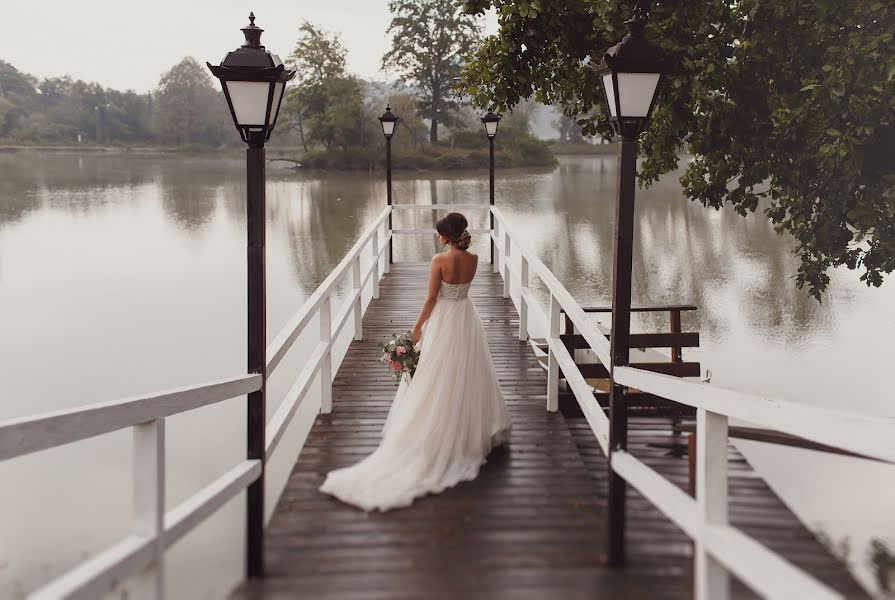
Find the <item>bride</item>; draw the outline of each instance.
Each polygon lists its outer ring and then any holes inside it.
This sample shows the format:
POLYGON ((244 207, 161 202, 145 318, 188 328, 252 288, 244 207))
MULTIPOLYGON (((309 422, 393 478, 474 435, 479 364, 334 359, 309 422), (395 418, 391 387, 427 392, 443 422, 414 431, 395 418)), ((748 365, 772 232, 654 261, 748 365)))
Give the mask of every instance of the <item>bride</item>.
POLYGON ((319 490, 365 510, 386 510, 408 506, 419 496, 440 492, 461 482, 474 479, 492 448, 508 441, 511 422, 500 388, 481 321, 468 292, 477 269, 478 257, 468 251, 472 236, 467 231, 467 220, 461 213, 450 213, 437 222, 438 241, 449 248, 432 259, 429 270, 428 293, 412 333, 414 345, 422 338, 420 359, 412 381, 400 383, 384 427, 380 444, 372 454, 354 465, 330 472, 319 490))

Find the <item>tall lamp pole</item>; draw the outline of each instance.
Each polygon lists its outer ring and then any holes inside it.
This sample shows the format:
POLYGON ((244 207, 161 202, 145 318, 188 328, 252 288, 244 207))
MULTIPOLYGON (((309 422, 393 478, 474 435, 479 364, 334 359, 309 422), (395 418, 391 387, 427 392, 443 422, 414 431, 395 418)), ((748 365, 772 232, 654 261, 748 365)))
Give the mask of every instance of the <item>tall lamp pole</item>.
MULTIPOLYGON (((495 206, 495 159, 494 144, 501 116, 496 114, 489 110, 481 119, 486 135, 489 140, 489 202, 491 206, 495 206)), ((490 245, 490 259, 492 264, 494 263, 495 249, 495 242, 492 237, 490 245)), ((494 217, 493 213, 489 212, 489 218, 490 230, 493 231, 494 227, 494 217)))
POLYGON ((612 123, 620 137, 614 244, 611 335, 612 383, 610 394, 610 419, 608 509, 609 565, 622 566, 625 562, 626 481, 611 469, 611 456, 614 451, 627 449, 627 414, 625 400, 626 388, 615 383, 614 366, 628 366, 630 358, 630 322, 637 139, 647 124, 665 68, 659 52, 644 36, 643 5, 638 2, 632 18, 626 22, 628 33, 622 41, 605 52, 596 70, 602 81, 612 123))
POLYGON ((264 485, 266 409, 266 382, 267 376, 266 345, 265 168, 265 144, 274 128, 286 84, 296 73, 286 69, 278 56, 266 50, 260 43, 262 29, 254 24, 255 16, 250 14, 250 24, 242 29, 246 41, 240 48, 228 53, 218 67, 207 63, 214 76, 219 78, 235 125, 247 147, 246 155, 247 169, 247 371, 261 375, 261 389, 249 394, 247 400, 247 459, 262 461, 262 474, 247 487, 246 517, 246 577, 263 576, 264 566, 263 544, 264 506, 264 485))
MULTIPOLYGON (((391 112, 390 104, 387 104, 386 111, 379 119, 386 142, 386 168, 387 190, 387 202, 388 206, 392 206, 392 175, 391 152, 391 140, 394 133, 399 118, 391 112)), ((389 264, 393 263, 393 246, 392 239, 390 236, 389 241, 389 264)), ((388 214, 388 222, 389 232, 392 228, 392 213, 388 214)))

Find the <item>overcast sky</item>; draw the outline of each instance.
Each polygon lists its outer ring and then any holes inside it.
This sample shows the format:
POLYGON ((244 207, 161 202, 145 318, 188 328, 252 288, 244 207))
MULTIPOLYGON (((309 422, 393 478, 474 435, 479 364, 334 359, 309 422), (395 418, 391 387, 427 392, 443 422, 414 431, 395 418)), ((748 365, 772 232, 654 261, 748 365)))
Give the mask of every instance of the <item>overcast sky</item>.
MULTIPOLYGON (((247 14, 254 10, 257 25, 265 29, 261 43, 284 59, 292 50, 300 22, 306 20, 341 34, 348 53, 348 69, 364 78, 386 79, 379 69, 381 58, 388 48, 387 28, 391 18, 385 0, 167 0, 17 0, 3 3, 4 30, 0 38, 0 57, 21 70, 39 77, 68 75, 115 88, 145 92, 155 87, 162 73, 187 55, 217 64, 226 53, 242 44, 241 27, 248 23, 247 14)), ((492 14, 485 22, 485 33, 496 31, 496 21, 492 14)))

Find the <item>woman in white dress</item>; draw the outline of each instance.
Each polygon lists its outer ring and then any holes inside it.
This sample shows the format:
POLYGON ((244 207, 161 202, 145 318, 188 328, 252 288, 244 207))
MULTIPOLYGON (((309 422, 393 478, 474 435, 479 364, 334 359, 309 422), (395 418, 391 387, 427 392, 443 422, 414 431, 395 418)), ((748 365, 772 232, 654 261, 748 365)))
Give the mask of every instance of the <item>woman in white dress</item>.
POLYGON ((438 240, 449 249, 433 257, 430 266, 427 296, 412 332, 414 344, 422 340, 420 360, 412 381, 400 383, 384 427, 380 444, 372 454, 354 465, 330 472, 319 490, 365 510, 387 510, 410 505, 415 498, 431 493, 438 493, 461 482, 474 479, 492 448, 508 441, 511 422, 500 388, 482 324, 468 291, 476 272, 478 257, 467 251, 471 241, 465 216, 451 212, 437 223, 438 240))

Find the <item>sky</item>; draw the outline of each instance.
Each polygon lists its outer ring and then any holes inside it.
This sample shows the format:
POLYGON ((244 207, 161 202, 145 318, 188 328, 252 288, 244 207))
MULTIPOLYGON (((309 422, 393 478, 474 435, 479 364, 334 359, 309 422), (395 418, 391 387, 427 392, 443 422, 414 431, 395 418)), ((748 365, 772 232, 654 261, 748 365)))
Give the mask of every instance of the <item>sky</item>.
MULTIPOLYGON (((300 23, 305 20, 341 34, 348 53, 348 70, 364 78, 385 80, 386 76, 379 70, 381 58, 388 48, 389 40, 386 31, 391 19, 386 0, 168 0, 4 0, 2 13, 6 24, 0 40, 0 58, 39 78, 66 75, 111 87, 145 92, 154 88, 163 72, 188 55, 217 65, 227 52, 242 44, 243 36, 239 29, 248 23, 247 14, 254 10, 257 25, 264 29, 261 43, 284 59, 292 50, 300 23)), ((492 13, 484 21, 486 34, 496 32, 496 19, 492 13)))

